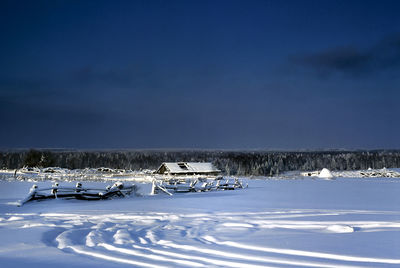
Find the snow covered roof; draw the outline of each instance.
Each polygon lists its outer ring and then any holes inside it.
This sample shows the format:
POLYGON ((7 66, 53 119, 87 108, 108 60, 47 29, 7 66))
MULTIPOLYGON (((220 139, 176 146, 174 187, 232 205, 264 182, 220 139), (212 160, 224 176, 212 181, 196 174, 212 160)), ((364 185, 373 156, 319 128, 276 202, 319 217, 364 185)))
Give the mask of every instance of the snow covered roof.
POLYGON ((219 171, 212 163, 202 162, 165 162, 160 166, 156 172, 156 173, 163 174, 215 174, 220 173, 220 169, 219 171))

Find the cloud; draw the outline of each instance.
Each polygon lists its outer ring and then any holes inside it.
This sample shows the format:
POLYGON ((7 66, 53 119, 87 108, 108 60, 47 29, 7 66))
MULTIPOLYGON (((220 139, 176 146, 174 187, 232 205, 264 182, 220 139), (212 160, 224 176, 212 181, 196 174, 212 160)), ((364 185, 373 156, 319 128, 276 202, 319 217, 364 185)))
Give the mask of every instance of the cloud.
POLYGON ((8 99, 12 99, 12 100, 20 98, 28 99, 31 98, 47 96, 52 95, 54 92, 51 87, 48 81, 41 80, 37 79, 27 79, 25 78, 13 79, 7 78, 9 79, 0 79, 0 98, 3 100, 8 99))
POLYGON ((341 73, 347 75, 355 76, 375 74, 384 71, 400 71, 400 34, 396 34, 385 38, 373 46, 366 49, 359 47, 352 46, 338 47, 317 53, 298 55, 289 57, 289 61, 301 67, 315 71, 321 75, 330 75, 336 73, 341 73))
POLYGON ((92 104, 88 98, 81 100, 75 94, 71 93, 62 87, 61 83, 55 83, 47 79, 7 78, 2 78, 0 81, 0 119, 4 126, 15 125, 22 125, 28 122, 34 122, 40 124, 45 124, 49 123, 54 124, 60 122, 65 125, 80 125, 98 123, 104 121, 106 112, 102 108, 92 104))

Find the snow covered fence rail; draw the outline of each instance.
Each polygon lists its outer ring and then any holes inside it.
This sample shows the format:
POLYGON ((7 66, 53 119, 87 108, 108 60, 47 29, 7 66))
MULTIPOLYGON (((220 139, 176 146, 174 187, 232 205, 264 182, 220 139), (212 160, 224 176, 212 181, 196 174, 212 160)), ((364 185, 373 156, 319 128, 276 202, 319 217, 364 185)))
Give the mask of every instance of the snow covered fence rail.
POLYGON ((112 181, 114 182, 119 180, 130 181, 151 181, 147 178, 152 175, 153 170, 146 170, 136 171, 119 169, 101 168, 70 169, 54 167, 49 168, 37 168, 7 169, 0 170, 0 180, 7 181, 32 181, 36 182, 43 181, 85 181, 112 181))
MULTIPOLYGON (((137 194, 137 186, 135 185, 126 186, 121 182, 116 182, 113 186, 108 186, 104 189, 94 188, 83 188, 81 183, 77 182, 75 187, 71 187, 59 186, 59 182, 55 182, 51 187, 43 188, 39 188, 35 183, 31 188, 27 197, 18 202, 18 206, 21 206, 28 202, 36 200, 56 199, 61 198, 67 199, 90 200, 96 200, 111 199, 117 197, 125 197, 133 193, 137 194)), ((221 190, 235 190, 249 187, 243 183, 243 181, 236 178, 228 178, 218 177, 216 178, 188 178, 184 179, 180 178, 171 178, 167 180, 157 179, 153 178, 150 195, 154 195, 160 193, 164 193, 171 196, 175 193, 194 192, 201 192, 221 190)))
POLYGON ((27 197, 22 200, 18 203, 18 206, 21 206, 28 202, 36 200, 56 199, 61 198, 69 199, 90 200, 99 200, 110 199, 118 197, 125 197, 137 192, 137 186, 135 185, 126 186, 120 182, 115 183, 111 186, 107 186, 105 189, 87 188, 83 188, 81 183, 78 182, 75 188, 71 187, 63 187, 56 183, 53 184, 52 187, 46 188, 39 188, 36 184, 32 186, 29 193, 27 197))
POLYGON ((388 169, 384 168, 382 169, 370 169, 366 170, 346 171, 330 171, 326 169, 324 169, 321 171, 311 171, 299 173, 303 176, 308 177, 331 178, 336 177, 359 178, 400 178, 400 172, 395 169, 388 169))
POLYGON ((396 170, 399 170, 397 169, 388 169, 384 168, 382 169, 370 169, 366 170, 350 171, 342 171, 332 172, 335 177, 349 177, 368 178, 400 178, 400 172, 396 170))
POLYGON ((172 192, 176 193, 191 192, 203 192, 219 190, 233 190, 247 188, 249 184, 244 184, 243 181, 236 178, 230 178, 218 177, 214 179, 200 178, 193 178, 184 180, 177 178, 171 178, 168 180, 161 180, 153 179, 152 184, 151 196, 160 193, 164 193, 172 196, 172 192))
POLYGON ((385 168, 386 169, 378 170, 374 170, 360 171, 361 176, 364 177, 381 177, 396 178, 400 178, 400 172, 397 172, 393 170, 388 170, 385 168))

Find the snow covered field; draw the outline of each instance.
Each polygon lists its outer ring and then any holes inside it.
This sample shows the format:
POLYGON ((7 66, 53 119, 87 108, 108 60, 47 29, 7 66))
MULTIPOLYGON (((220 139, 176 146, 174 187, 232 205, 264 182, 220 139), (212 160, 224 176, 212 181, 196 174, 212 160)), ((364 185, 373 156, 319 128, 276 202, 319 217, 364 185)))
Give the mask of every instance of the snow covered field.
MULTIPOLYGON (((16 201, 26 196, 33 182, 9 181, 0 181, 0 267, 138 267, 400 267, 400 178, 339 178, 335 180, 299 179, 292 180, 273 179, 259 180, 248 180, 249 188, 239 190, 176 194, 172 197, 164 195, 136 197, 124 199, 99 201, 53 200, 29 203, 22 207, 16 207, 16 201)), ((86 186, 106 187, 104 182, 82 182, 86 186)), ((150 190, 150 184, 139 184, 140 192, 147 194, 150 190)), ((52 185, 50 181, 38 182, 39 187, 52 185)), ((62 182, 61 186, 74 185, 74 183, 62 182)))

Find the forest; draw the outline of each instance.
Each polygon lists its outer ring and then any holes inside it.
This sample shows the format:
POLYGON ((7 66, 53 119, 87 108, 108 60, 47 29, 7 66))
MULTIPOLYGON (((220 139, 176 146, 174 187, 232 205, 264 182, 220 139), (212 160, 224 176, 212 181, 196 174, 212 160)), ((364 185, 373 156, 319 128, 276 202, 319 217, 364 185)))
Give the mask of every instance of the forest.
POLYGON ((132 170, 155 169, 163 162, 176 162, 180 161, 195 162, 211 162, 226 175, 233 175, 274 176, 286 171, 305 171, 318 170, 325 168, 332 170, 356 170, 372 168, 377 169, 385 167, 390 168, 400 167, 400 150, 383 150, 347 151, 343 150, 321 151, 239 151, 217 150, 117 150, 103 151, 59 150, 45 150, 32 149, 28 150, 8 150, 0 151, 0 168, 7 169, 16 169, 24 167, 58 167, 74 169, 105 167, 132 170))

